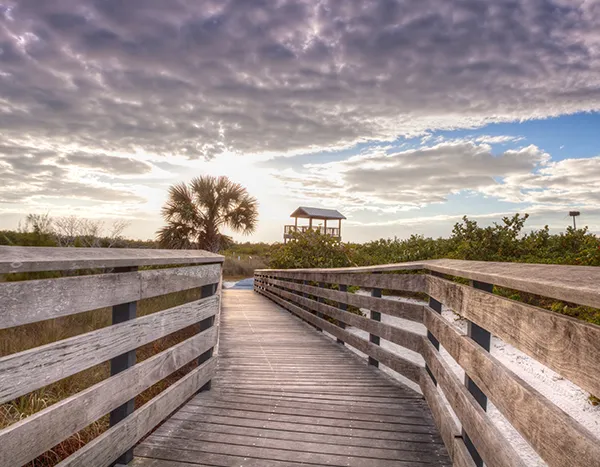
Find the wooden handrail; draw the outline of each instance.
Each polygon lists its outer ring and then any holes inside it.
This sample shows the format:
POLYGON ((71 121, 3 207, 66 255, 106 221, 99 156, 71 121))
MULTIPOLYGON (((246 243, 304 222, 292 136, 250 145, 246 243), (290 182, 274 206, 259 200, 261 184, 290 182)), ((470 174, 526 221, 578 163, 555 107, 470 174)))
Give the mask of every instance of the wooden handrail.
POLYGON ((600 441, 588 430, 492 356, 486 346, 490 335, 496 335, 594 395, 600 394, 600 326, 492 294, 493 285, 500 286, 585 305, 600 305, 600 268, 568 266, 436 260, 358 268, 280 270, 268 269, 255 271, 255 291, 264 295, 311 324, 330 333, 338 340, 363 352, 370 360, 387 366, 420 386, 455 465, 523 466, 523 462, 486 413, 488 398, 549 466, 600 465, 600 441), (428 336, 372 319, 347 312, 348 305, 424 323, 428 336), (389 299, 348 292, 349 286, 380 290, 419 292, 430 297, 429 305, 389 299), (450 308, 470 323, 468 335, 464 335, 433 309, 434 304, 440 311, 442 306, 450 308), (423 356, 426 367, 380 347, 379 340, 387 340, 423 356), (465 371, 465 382, 460 381, 438 353, 440 343, 465 371), (348 331, 347 326, 353 326, 370 334, 370 340, 364 339, 348 331), (471 279, 471 286, 452 281, 446 277, 471 279), (461 421, 463 432, 458 429, 450 411, 461 421))
POLYGON ((112 306, 112 325, 0 358, 0 403, 7 402, 99 364, 110 360, 112 376, 86 389, 0 430, 0 467, 11 467, 25 464, 110 412, 111 428, 63 461, 60 466, 106 466, 118 460, 125 463, 131 458, 131 448, 175 409, 200 390, 207 389, 216 370, 216 358, 212 350, 217 347, 223 256, 201 251, 146 250, 83 248, 0 247, 0 273, 43 271, 68 271, 67 277, 0 282, 0 330, 112 306), (201 287, 201 299, 136 318, 135 303, 140 300, 201 287), (198 325, 199 332, 140 363, 135 363, 135 349, 192 325, 198 325), (199 362, 196 368, 138 409, 133 411, 133 401, 136 396, 194 360, 199 362), (174 266, 161 269, 136 270, 140 266, 174 266), (86 270, 87 275, 73 276, 74 270, 86 270))
POLYGON ((102 269, 120 267, 144 266, 185 265, 215 263, 220 263, 224 262, 224 256, 201 250, 177 250, 110 248, 76 248, 0 246, 0 274, 39 271, 63 271, 85 269, 102 269))

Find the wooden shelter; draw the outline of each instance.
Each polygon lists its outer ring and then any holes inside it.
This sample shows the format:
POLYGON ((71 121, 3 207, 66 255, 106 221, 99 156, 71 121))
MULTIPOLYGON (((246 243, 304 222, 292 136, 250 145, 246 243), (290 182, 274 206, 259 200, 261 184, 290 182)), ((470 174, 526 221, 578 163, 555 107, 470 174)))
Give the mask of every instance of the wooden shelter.
POLYGON ((284 225, 284 243, 291 238, 294 232, 305 232, 310 229, 317 231, 321 233, 335 238, 341 240, 341 220, 347 218, 338 211, 333 209, 326 209, 310 207, 304 207, 300 206, 289 216, 295 219, 295 225, 284 225), (337 227, 327 227, 327 221, 335 221, 339 221, 337 227), (308 219, 308 225, 298 225, 298 219, 308 219), (323 225, 316 225, 315 221, 323 221, 323 225))

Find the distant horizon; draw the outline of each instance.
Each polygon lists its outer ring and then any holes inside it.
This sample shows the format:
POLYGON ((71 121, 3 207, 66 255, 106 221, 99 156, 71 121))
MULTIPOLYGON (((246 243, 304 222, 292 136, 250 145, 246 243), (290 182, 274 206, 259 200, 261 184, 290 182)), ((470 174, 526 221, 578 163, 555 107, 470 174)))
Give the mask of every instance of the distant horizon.
POLYGON ((252 2, 228 1, 178 2, 98 2, 91 0, 36 2, 8 0, 0 8, 0 229, 13 229, 26 213, 131 221, 128 238, 151 239, 163 223, 160 214, 169 186, 203 174, 224 175, 246 187, 259 201, 259 225, 253 237, 233 236, 237 241, 280 241, 290 213, 300 205, 338 209, 346 215, 342 240, 361 243, 380 238, 405 238, 414 233, 432 237, 447 236, 464 214, 484 225, 516 212, 531 214, 526 229, 538 229, 547 224, 556 232, 571 224, 567 212, 581 210, 580 224, 600 233, 600 40, 597 33, 600 11, 591 3, 554 0, 504 2, 452 1, 405 2, 370 0, 348 2, 283 0, 268 8, 252 2))

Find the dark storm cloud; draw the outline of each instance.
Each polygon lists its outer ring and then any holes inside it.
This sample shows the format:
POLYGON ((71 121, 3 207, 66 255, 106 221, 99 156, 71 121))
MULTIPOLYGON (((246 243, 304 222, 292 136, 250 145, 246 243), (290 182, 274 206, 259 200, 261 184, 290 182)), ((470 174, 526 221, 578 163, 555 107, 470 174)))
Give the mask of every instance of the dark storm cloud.
POLYGON ((78 144, 91 152, 143 150, 157 154, 182 153, 192 157, 209 157, 227 149, 241 152, 304 151, 419 132, 431 128, 477 126, 493 120, 510 120, 600 108, 600 7, 599 2, 534 0, 454 0, 257 1, 239 0, 197 1, 187 0, 64 0, 58 1, 20 0, 6 3, 0 21, 0 123, 3 138, 78 144))

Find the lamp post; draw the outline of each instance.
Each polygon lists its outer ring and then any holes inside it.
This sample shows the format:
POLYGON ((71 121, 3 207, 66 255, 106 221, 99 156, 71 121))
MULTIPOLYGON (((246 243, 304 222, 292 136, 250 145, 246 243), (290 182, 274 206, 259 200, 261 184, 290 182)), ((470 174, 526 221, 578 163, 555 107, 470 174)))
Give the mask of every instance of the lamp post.
POLYGON ((580 212, 578 211, 570 211, 569 214, 573 219, 573 227, 576 231, 576 217, 580 216, 580 212))

